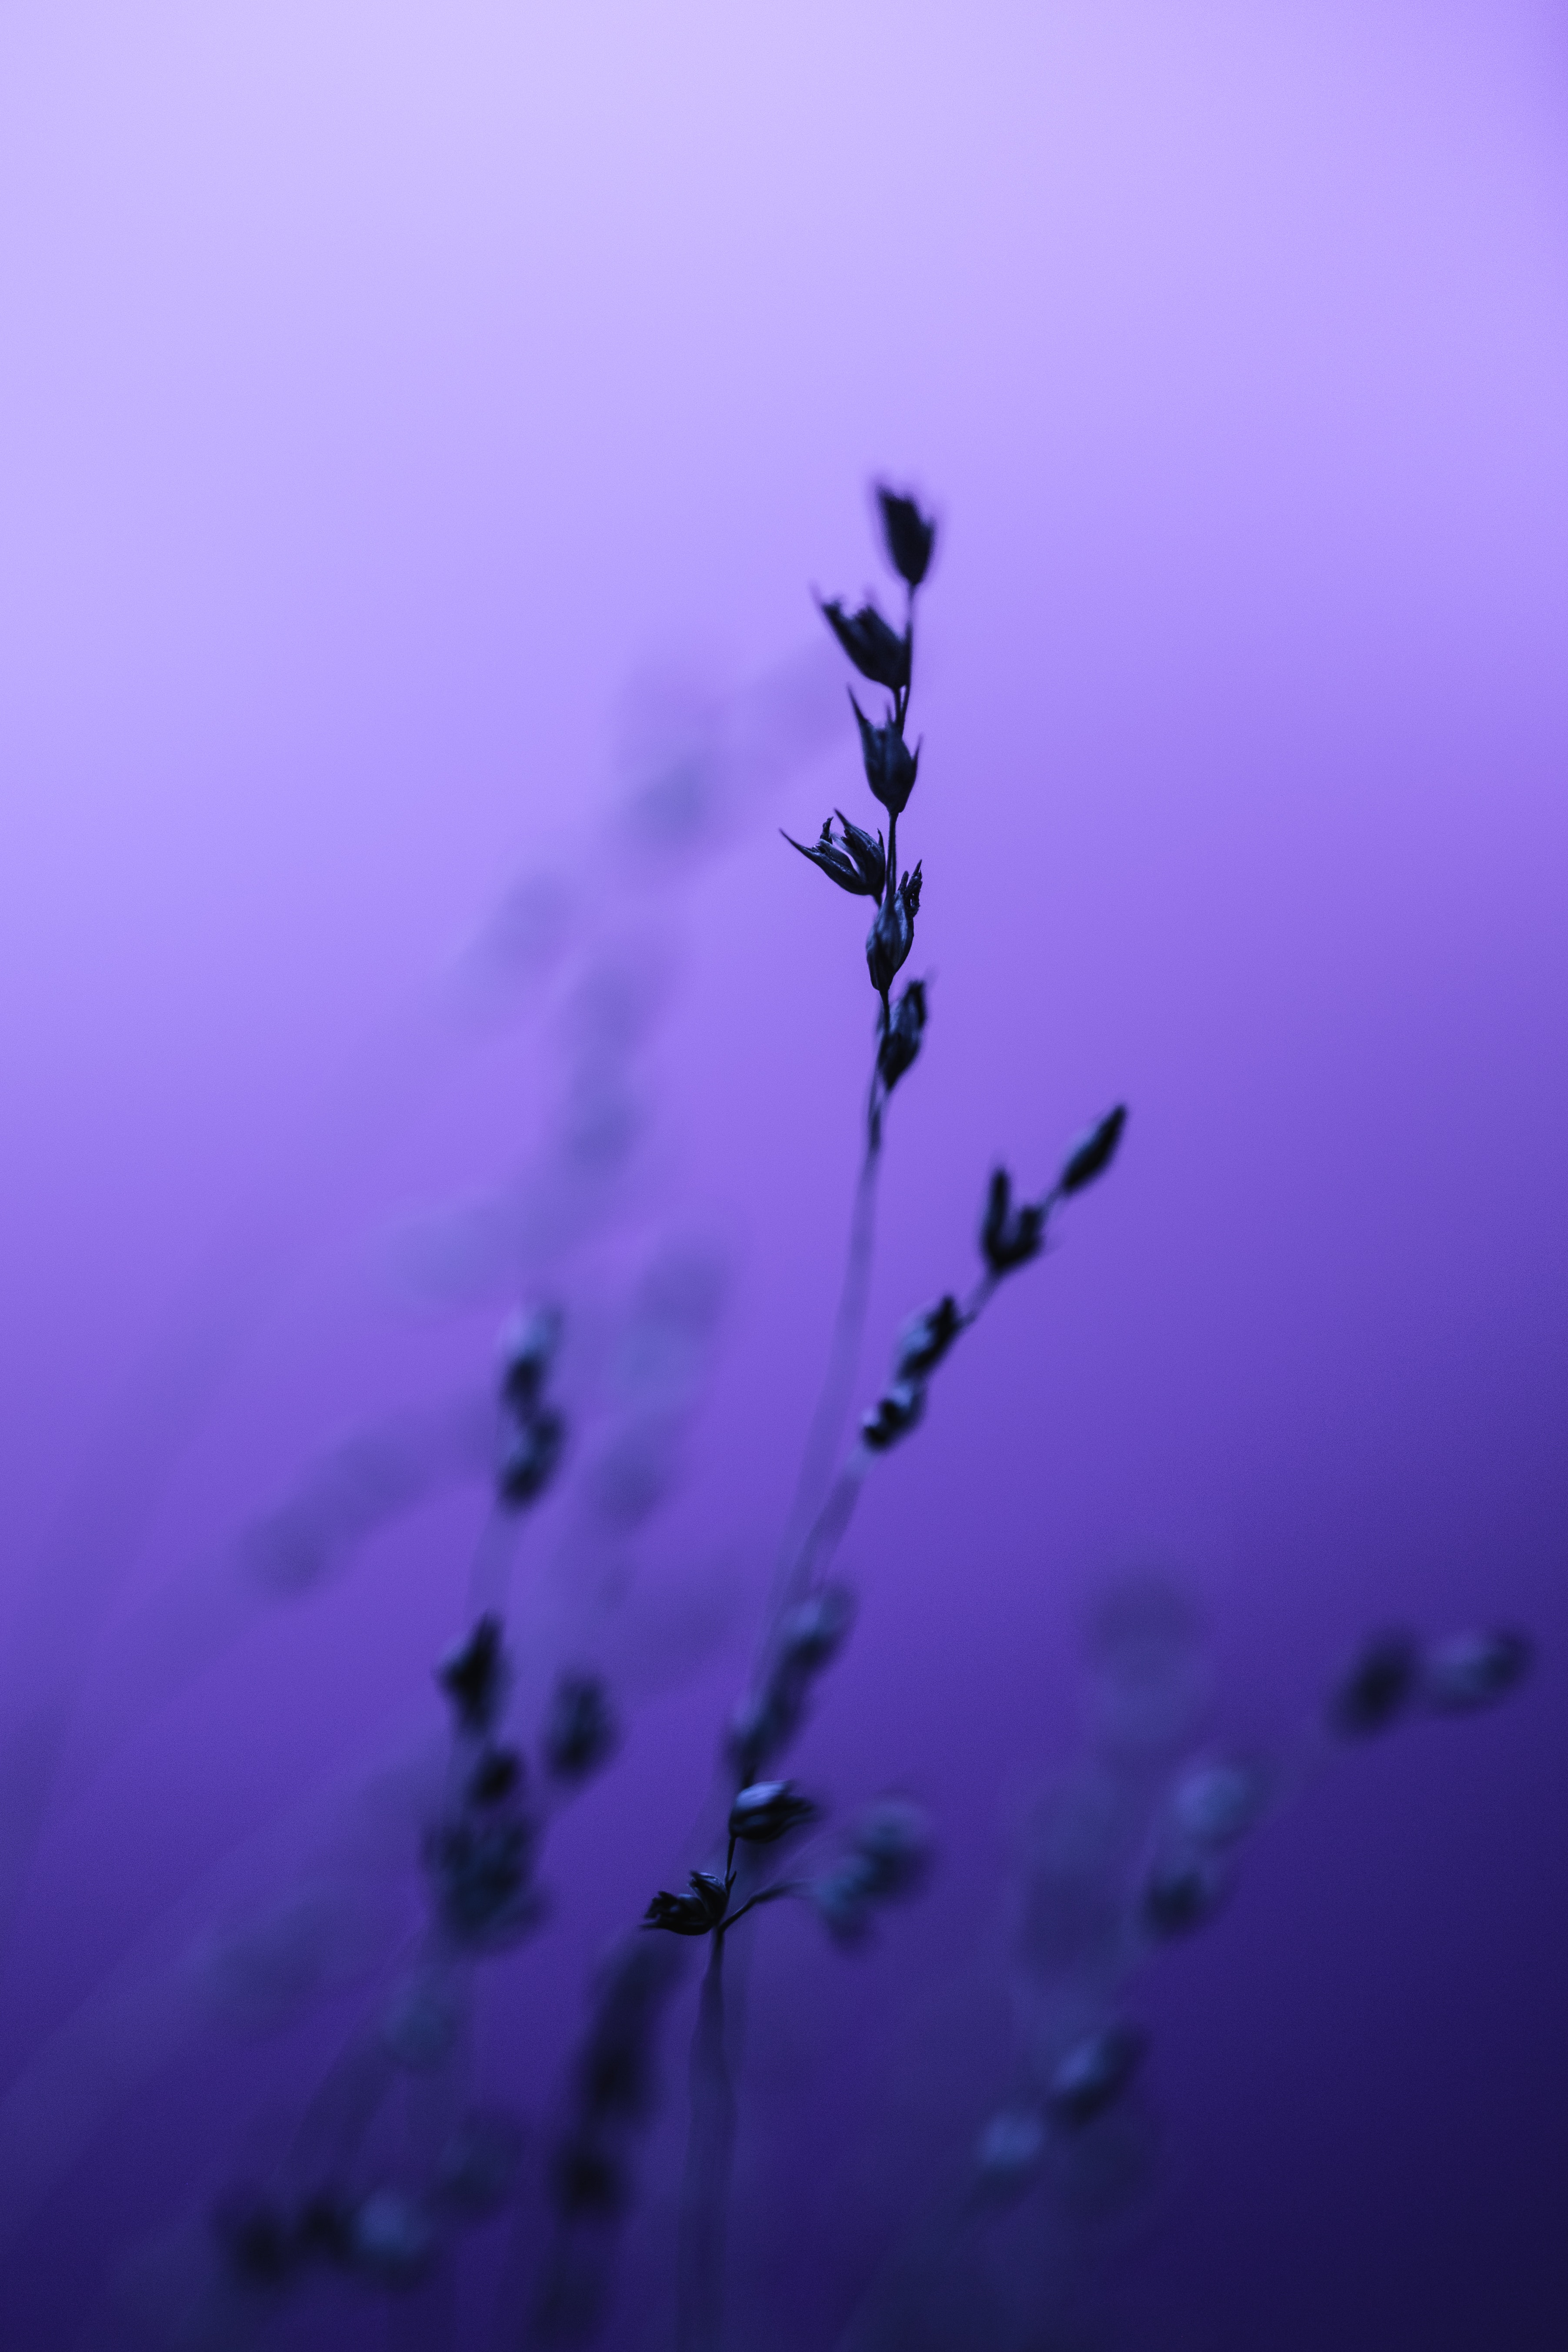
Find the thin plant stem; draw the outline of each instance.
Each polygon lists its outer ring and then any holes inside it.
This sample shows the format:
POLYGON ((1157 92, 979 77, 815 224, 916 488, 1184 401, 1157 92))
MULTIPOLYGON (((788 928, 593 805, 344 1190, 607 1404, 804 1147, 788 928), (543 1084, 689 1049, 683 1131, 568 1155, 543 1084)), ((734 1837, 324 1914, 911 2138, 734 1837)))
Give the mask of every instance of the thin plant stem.
POLYGON ((690 2119, 679 2221, 677 2352, 718 2352, 721 2337, 728 2193, 736 2126, 736 2108, 726 2049, 723 1975, 724 1937, 712 1935, 691 2045, 689 2075, 690 2119))
POLYGON ((844 1274, 826 1365, 805 1444, 795 1488, 780 1550, 765 1622, 770 1636, 779 1612, 791 1599, 799 1556, 819 1511, 852 1400, 861 1356, 875 1248, 876 1215, 881 1154, 877 1074, 874 1067, 868 1109, 868 1141, 854 1195, 844 1274))

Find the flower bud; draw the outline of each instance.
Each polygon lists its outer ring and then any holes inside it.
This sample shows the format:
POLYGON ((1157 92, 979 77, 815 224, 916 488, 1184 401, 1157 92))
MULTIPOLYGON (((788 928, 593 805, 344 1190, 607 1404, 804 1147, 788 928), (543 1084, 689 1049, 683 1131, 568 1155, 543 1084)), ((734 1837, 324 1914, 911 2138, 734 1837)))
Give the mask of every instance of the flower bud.
POLYGON ((992 1174, 980 1238, 982 1253, 992 1274, 998 1277, 1028 1262, 1039 1253, 1043 1238, 1046 1211, 1037 1203, 1026 1202, 1013 1210, 1010 1175, 1005 1168, 997 1168, 992 1174))
POLYGON ((847 614, 839 599, 822 604, 821 610, 841 647, 862 676, 895 693, 909 686, 910 650, 908 635, 897 634, 869 603, 853 614, 847 614))
POLYGON ((501 1625, 499 1618, 488 1612, 480 1617, 466 1639, 447 1653, 436 1670, 438 1682, 451 1702, 461 1728, 471 1733, 484 1733, 495 1720, 503 1701, 508 1679, 501 1625))
POLYGON ((863 1416, 860 1427, 861 1442, 875 1454, 888 1451, 913 1429, 923 1416, 926 1394, 921 1384, 903 1380, 892 1385, 863 1416))
POLYGON ((936 530, 935 522, 922 514, 913 499, 879 484, 877 490, 885 542, 891 565, 911 590, 918 589, 927 575, 933 551, 936 530))
POLYGON ((919 748, 911 752, 893 720, 879 728, 872 725, 851 692, 850 698, 858 725, 867 782, 873 796, 895 815, 903 812, 917 780, 919 748))
POLYGON ((772 1843, 819 1817, 820 1808, 799 1793, 793 1781, 759 1781, 741 1790, 731 1806, 727 1832, 731 1840, 752 1843, 772 1843))
POLYGON ((1108 1169, 1117 1150, 1127 1118, 1126 1106, 1119 1104, 1081 1138, 1069 1154, 1058 1181, 1057 1191, 1064 1197, 1069 1197, 1086 1187, 1108 1169))

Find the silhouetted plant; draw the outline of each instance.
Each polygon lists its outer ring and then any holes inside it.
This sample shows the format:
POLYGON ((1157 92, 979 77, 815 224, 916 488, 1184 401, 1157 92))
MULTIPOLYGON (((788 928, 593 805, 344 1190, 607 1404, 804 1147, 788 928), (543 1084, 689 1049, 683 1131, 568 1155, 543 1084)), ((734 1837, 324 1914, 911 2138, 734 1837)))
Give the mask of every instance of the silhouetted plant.
MULTIPOLYGON (((917 1895, 933 1862, 931 1824, 908 1797, 874 1796, 832 1834, 822 1802, 779 1769, 855 1628, 856 1594, 835 1563, 870 1472, 924 1426, 939 1375, 1004 1285, 1048 1252, 1061 1212, 1110 1169, 1125 1135, 1127 1108, 1118 1102, 1068 1148, 1051 1181, 1028 1193, 999 1165, 983 1190, 973 1276, 909 1318, 895 1337, 888 1379, 852 1427, 849 1408, 863 1339, 889 1104, 923 1053, 931 1013, 926 979, 905 978, 923 897, 922 863, 900 870, 899 834, 921 775, 922 744, 909 742, 917 603, 935 555, 937 527, 910 495, 876 491, 884 551, 904 593, 901 628, 868 603, 822 602, 823 619, 861 679, 888 698, 872 711, 849 696, 867 788, 886 819, 874 831, 835 808, 812 843, 785 838, 844 895, 870 902, 864 953, 875 1009, 859 1166, 834 1330, 747 1681, 720 1740, 722 1802, 684 1884, 659 1889, 599 1965, 536 2185, 546 2220, 537 2260, 521 2221, 513 2267, 532 2265, 519 2330, 541 2345, 589 2341, 607 2325, 616 2241, 636 2192, 638 2139, 655 2109, 659 2035, 692 1947, 705 1946, 688 2075, 689 2110, 676 2251, 679 2352, 720 2352, 726 2232, 737 2120, 724 1972, 729 1937, 754 1914, 792 1898, 805 1905, 837 1948, 863 1945, 890 1907, 917 1895)), ((1530 1643, 1511 1630, 1470 1633, 1433 1645, 1397 1629, 1372 1636, 1333 1685, 1311 1737, 1283 1759, 1211 1749, 1199 1736, 1192 1612, 1166 1586, 1146 1583, 1111 1595, 1093 1629, 1097 1716, 1088 1754, 1038 1809, 1018 1887, 1015 1979, 1018 2049, 1015 2077, 963 2158, 952 2195, 913 2263, 895 2262, 850 2332, 853 2346, 889 2352, 1013 2341, 983 2296, 984 2242, 997 2215, 1043 2186, 1063 2212, 1108 2205, 1138 2170, 1136 2113, 1149 2033, 1131 2011, 1138 1974, 1165 1949, 1212 1924, 1231 1898, 1247 1839, 1324 1756, 1425 1716, 1470 1715, 1505 1698, 1529 1670, 1530 1643)), ((388 1997, 318 2087, 278 2179, 226 2198, 211 2218, 223 2291, 254 2316, 310 2274, 330 2271, 391 2293, 418 2290, 454 2236, 516 2199, 528 2159, 516 2119, 483 2104, 465 2108, 418 2179, 381 2179, 362 2158, 372 2123, 400 2079, 439 2071, 463 2038, 474 1970, 539 1927, 546 1913, 537 1870, 551 1813, 614 1759, 621 1728, 605 1681, 578 1667, 558 1673, 533 1744, 509 1729, 514 1664, 497 1536, 543 1499, 566 1465, 569 1428, 552 1388, 563 1322, 545 1307, 524 1317, 502 1344, 490 1522, 475 1564, 467 1627, 434 1670, 451 1725, 443 1791, 423 1832, 426 1918, 388 1997)), ((589 1475, 628 1524, 658 1484, 633 1449, 589 1475)), ((322 1549, 312 1517, 278 1553, 298 1578, 322 1549)))

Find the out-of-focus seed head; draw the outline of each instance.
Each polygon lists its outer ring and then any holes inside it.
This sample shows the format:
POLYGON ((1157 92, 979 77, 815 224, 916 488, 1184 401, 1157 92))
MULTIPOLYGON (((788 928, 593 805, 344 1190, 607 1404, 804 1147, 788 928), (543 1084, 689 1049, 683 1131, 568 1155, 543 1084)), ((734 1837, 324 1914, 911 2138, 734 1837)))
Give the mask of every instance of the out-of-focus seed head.
POLYGON ((1196 1853, 1169 1856, 1155 1864, 1143 1885, 1141 1907, 1144 1927, 1152 1936, 1163 1940, 1174 1939, 1196 1930, 1215 1917, 1228 1891, 1228 1880, 1223 1868, 1213 1857, 1196 1853))
POLYGON ((1331 1727, 1346 1738, 1371 1738, 1389 1728, 1408 1712, 1420 1685, 1421 1658, 1418 1643, 1403 1631, 1392 1631, 1371 1638, 1331 1696, 1329 1717, 1331 1727))
POLYGON ((552 2154, 549 2174, 551 2199, 558 2212, 567 2218, 611 2218, 625 2209, 629 2189, 624 2168, 613 2152, 587 2137, 575 2136, 560 2142, 552 2154))
POLYGON ((426 1860, 442 1924, 455 1943, 478 1949, 501 1949, 537 1926, 543 1914, 543 1901, 531 1881, 538 1835, 536 1824, 517 1811, 497 1808, 479 1814, 460 1816, 436 1826, 426 1841, 426 1860))
POLYGON ((504 2110, 489 2107, 475 2109, 463 2117, 444 2144, 437 2167, 436 2188, 441 2201, 467 2220, 481 2220, 500 2210, 512 2197, 521 2173, 524 2137, 518 2121, 504 2110))
POLYGON ((885 1453, 917 1426, 923 1415, 926 1394, 921 1383, 902 1380, 894 1383, 862 1417, 860 1431, 861 1442, 874 1453, 885 1453))
POLYGON ((479 1735, 490 1728, 504 1702, 508 1678, 501 1624, 499 1618, 488 1612, 479 1619, 469 1634, 445 1655, 437 1667, 437 1679, 449 1700, 462 1729, 479 1735))
POLYGON ((466 1793, 468 1804, 482 1809, 510 1802, 521 1794, 524 1778, 523 1759, 514 1748, 491 1746, 483 1752, 468 1779, 466 1793))
POLYGON ((1170 1805, 1172 1823, 1180 1837, 1199 1848, 1220 1849, 1236 1842, 1257 1822, 1268 1800, 1268 1778, 1262 1766, 1237 1759, 1223 1759, 1196 1765, 1182 1775, 1173 1791, 1170 1805))
POLYGON ((782 1748, 799 1720, 802 1695, 796 1679, 775 1675, 763 1691, 745 1695, 734 1707, 725 1734, 725 1752, 740 1786, 755 1781, 766 1761, 782 1748))
POLYGON ((409 2288, 426 2273, 436 2252, 436 2236, 427 2216, 414 2200, 393 2189, 380 2189, 368 2196, 354 2209, 351 2225, 350 2257, 355 2267, 389 2288, 409 2288))
POLYGON ((849 1855, 812 1884, 809 1898, 835 1940, 847 1947, 863 1941, 871 1927, 875 1904, 872 1873, 858 1856, 849 1855))
POLYGON ((1070 1151, 1058 1178, 1057 1191, 1067 1198, 1086 1188, 1109 1168, 1118 1150, 1128 1115, 1125 1105, 1118 1105, 1080 1139, 1070 1151))
POLYGON ((980 2185, 994 2196, 1008 2197, 1023 2189, 1037 2172, 1048 2145, 1045 2123, 1037 2109, 1028 2105, 1006 2107, 993 2116, 983 2128, 975 2146, 973 2162, 980 2185))
POLYGON ((497 1481, 498 1499, 505 1508, 521 1509, 536 1500, 551 1483, 561 1459, 566 1434, 564 1418, 552 1408, 542 1405, 507 1432, 503 1444, 497 1481))
POLYGON ((425 2071, 442 2065, 456 2047, 467 2013, 467 2004, 450 1970, 426 1968, 414 1970, 394 1988, 382 2011, 378 2029, 383 2046, 398 2063, 413 2071, 425 2071))
POLYGON ((504 1332, 500 1345, 500 1386, 502 1398, 514 1413, 526 1416, 539 1402, 561 1339, 562 1318, 554 1307, 538 1307, 522 1315, 504 1332))
POLYGON ((223 2262, 232 2276, 247 2287, 262 2290, 279 2287, 291 2276, 302 2253, 290 2218, 277 2202, 258 2191, 237 2191, 221 2201, 212 2217, 212 2228, 223 2262))
POLYGON ((933 1843, 930 1820, 921 1808, 904 1799, 886 1798, 865 1810, 852 1834, 852 1853, 870 1870, 873 1894, 881 1900, 912 1892, 923 1879, 931 1861, 933 1843))
POLYGON ((1047 2107, 1053 2120, 1064 2128, 1080 2128, 1116 2103, 1131 2084, 1146 2052, 1146 2036, 1132 2024, 1118 2021, 1080 2038, 1065 2052, 1051 2073, 1047 2088, 1047 2107))
POLYGON ((941 1364, 964 1326, 956 1297, 947 1293, 933 1306, 921 1311, 906 1322, 899 1337, 895 1359, 895 1374, 899 1380, 923 1380, 941 1364))
POLYGON ((1427 1705, 1438 1712, 1455 1714, 1476 1712, 1496 1704, 1515 1690, 1530 1670, 1533 1654, 1530 1637, 1513 1629, 1489 1629, 1461 1633, 1435 1645, 1425 1662, 1423 1690, 1427 1705))
POLYGON ((835 1940, 849 1948, 866 1939, 880 1906, 915 1892, 926 1874, 931 1853, 931 1826, 922 1810, 903 1799, 889 1798, 867 1809, 853 1830, 848 1852, 808 1889, 811 1901, 835 1940))
POLYGON ((1014 1209, 1012 1202, 1012 1179, 1005 1168, 997 1167, 990 1181, 980 1237, 982 1254, 992 1275, 999 1277, 1032 1260, 1042 1248, 1046 1213, 1039 1203, 1026 1202, 1014 1209))
POLYGON ((786 1613, 779 1629, 779 1655, 795 1670, 814 1674, 820 1671, 838 1654, 853 1625, 857 1606, 853 1591, 842 1582, 830 1581, 817 1588, 786 1613))
POLYGON ((352 2259, 353 2245, 353 2209, 346 2198, 332 2189, 323 2187, 306 2198, 299 2208, 295 2223, 295 2237, 301 2254, 312 2260, 340 2264, 352 2259))
POLYGON ((614 1754, 620 1738, 619 1726, 602 1679, 590 1674, 566 1674, 557 1680, 542 1737, 546 1767, 555 1778, 574 1782, 584 1780, 603 1767, 614 1754))

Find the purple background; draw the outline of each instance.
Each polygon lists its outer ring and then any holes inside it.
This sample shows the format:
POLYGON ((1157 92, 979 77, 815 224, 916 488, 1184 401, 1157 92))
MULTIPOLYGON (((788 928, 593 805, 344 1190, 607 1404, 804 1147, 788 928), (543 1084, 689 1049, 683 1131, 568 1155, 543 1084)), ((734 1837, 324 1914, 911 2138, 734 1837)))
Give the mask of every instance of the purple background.
POLYGON ((865 1385, 910 1306, 966 1274, 985 1171, 1041 1181, 1083 1122, 1125 1096, 1122 1164, 1073 1217, 1060 1257, 1020 1279, 936 1398, 927 1430, 882 1475, 845 1558, 867 1597, 800 1762, 815 1786, 911 1789, 933 1807, 943 1868, 863 1969, 793 1922, 758 1947, 745 2342, 823 2341, 884 2226, 873 2155, 928 2062, 958 2144, 996 2093, 988 2029, 962 1990, 998 1942, 1011 1822, 1076 1735, 1075 1639, 1109 1570, 1161 1559, 1200 1597, 1227 1720, 1284 1738, 1368 1626, 1518 1620, 1544 1658, 1517 1708, 1348 1763, 1268 1831, 1232 1915, 1142 1987, 1166 2185, 1152 2222, 1112 2267, 1126 2341, 1170 2347, 1556 2345, 1565 2328, 1562 1587, 1568 1451, 1568 52, 1560 11, 1528 0, 797 7, 15 6, 0 28, 0 2279, 13 2341, 74 2342, 128 2250, 195 2210, 244 2149, 248 2116, 301 2096, 353 2001, 263 2045, 188 2033, 185 1959, 236 1885, 287 1883, 317 1791, 438 1728, 428 1664, 462 1621, 478 1487, 444 1492, 363 1546, 350 1570, 296 1604, 242 1606, 233 1546, 346 1431, 477 1387, 520 1284, 608 1330, 639 1254, 665 1231, 721 1247, 733 1276, 701 1407, 622 1610, 618 1559, 540 1535, 540 1650, 598 1641, 633 1709, 617 1770, 562 1825, 551 1937, 506 1963, 497 2038, 536 2106, 592 1952, 679 1865, 785 1501, 837 1277, 870 1003, 860 911, 806 873, 773 828, 810 835, 831 801, 866 813, 806 586, 856 593, 877 576, 865 485, 881 468, 936 502, 941 560, 927 597, 914 723, 927 740, 908 827, 933 1024, 895 1109, 865 1385), (641 1139, 593 1248, 555 1255, 484 1207, 549 1149, 560 1052, 603 1074, 571 1003, 572 972, 625 966, 641 1139), (684 844, 633 851, 623 814, 651 780, 696 796, 684 844))

